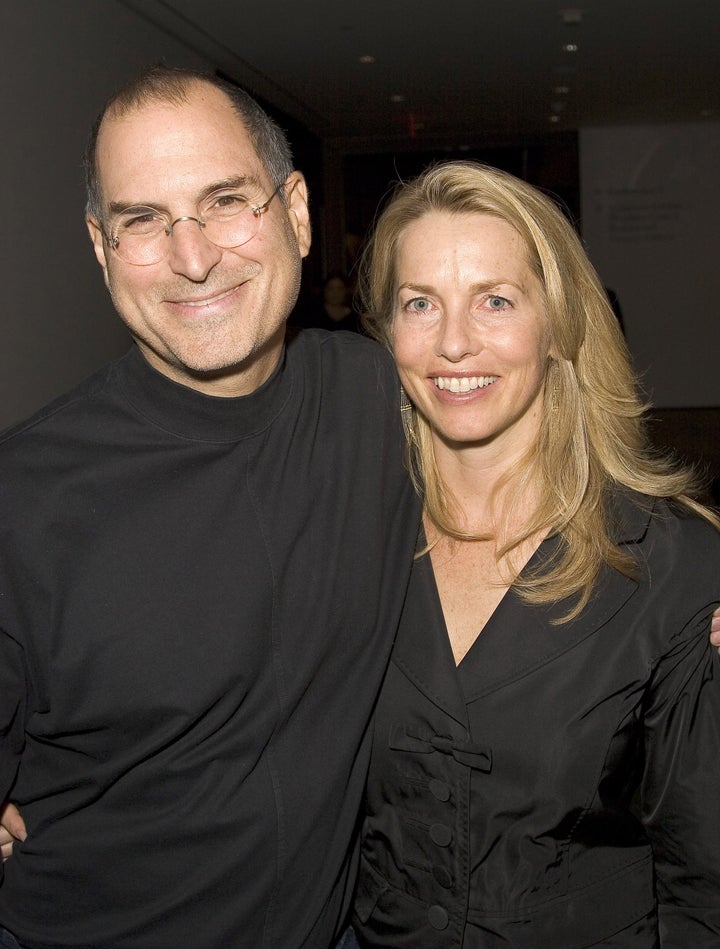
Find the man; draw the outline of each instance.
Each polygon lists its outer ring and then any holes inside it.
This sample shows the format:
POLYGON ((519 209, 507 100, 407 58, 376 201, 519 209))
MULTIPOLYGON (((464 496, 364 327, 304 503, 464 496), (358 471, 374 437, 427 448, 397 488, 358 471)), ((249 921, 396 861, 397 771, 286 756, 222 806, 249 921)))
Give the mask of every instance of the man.
POLYGON ((129 354, 0 439, 0 798, 18 803, 28 829, 27 841, 16 845, 0 890, 0 945, 228 949, 329 948, 343 929, 354 880, 358 818, 368 756, 371 714, 402 604, 417 528, 418 504, 403 472, 397 377, 381 349, 356 335, 306 333, 285 341, 285 322, 294 304, 310 239, 306 186, 278 129, 245 93, 205 77, 158 67, 113 98, 93 134, 88 159, 88 229, 109 291, 136 344, 129 354))

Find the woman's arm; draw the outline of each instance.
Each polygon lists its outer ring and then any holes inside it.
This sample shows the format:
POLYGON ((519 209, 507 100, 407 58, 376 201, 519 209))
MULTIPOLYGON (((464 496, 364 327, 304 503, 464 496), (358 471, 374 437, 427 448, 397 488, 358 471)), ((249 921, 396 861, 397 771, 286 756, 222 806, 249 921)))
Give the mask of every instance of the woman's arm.
POLYGON ((645 765, 641 793, 642 819, 652 842, 659 910, 662 949, 717 949, 720 943, 720 658, 708 641, 707 633, 711 608, 698 612, 671 640, 668 649, 655 666, 644 712, 645 736, 645 765))
POLYGON ((0 808, 0 847, 3 863, 12 853, 13 841, 18 840, 22 841, 26 839, 26 831, 24 823, 20 814, 16 807, 12 803, 8 802, 0 808))

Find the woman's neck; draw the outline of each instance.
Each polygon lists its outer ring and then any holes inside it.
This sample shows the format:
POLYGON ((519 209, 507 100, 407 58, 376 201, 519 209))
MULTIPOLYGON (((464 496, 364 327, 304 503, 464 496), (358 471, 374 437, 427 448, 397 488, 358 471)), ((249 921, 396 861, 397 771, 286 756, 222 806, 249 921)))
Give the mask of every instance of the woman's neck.
MULTIPOLYGON (((523 489, 522 504, 513 491, 513 486, 517 485, 518 473, 524 469, 524 451, 510 452, 495 444, 464 446, 460 448, 448 445, 440 439, 435 441, 435 459, 438 471, 449 495, 452 519, 460 530, 476 535, 505 533, 501 525, 510 523, 512 532, 520 531, 529 520, 533 509, 533 490, 523 489)), ((508 538, 500 536, 500 545, 508 538)))
POLYGON ((514 458, 493 450, 491 445, 451 451, 448 445, 436 450, 436 464, 449 496, 451 522, 458 530, 478 539, 460 540, 444 534, 425 517, 425 533, 431 548, 430 555, 445 622, 455 662, 460 662, 482 631, 519 572, 531 557, 543 539, 543 532, 538 532, 520 542, 506 555, 499 557, 498 552, 508 543, 524 533, 534 510, 533 492, 531 488, 518 489, 518 476, 512 476, 524 466, 521 452, 514 458))

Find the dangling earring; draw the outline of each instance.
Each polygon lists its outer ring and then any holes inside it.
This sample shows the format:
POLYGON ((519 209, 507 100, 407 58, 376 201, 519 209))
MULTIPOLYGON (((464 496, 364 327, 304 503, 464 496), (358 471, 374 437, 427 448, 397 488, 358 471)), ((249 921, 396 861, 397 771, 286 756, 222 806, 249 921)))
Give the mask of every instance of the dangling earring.
POLYGON ((413 406, 402 385, 400 387, 400 409, 403 428, 407 439, 410 444, 416 443, 416 438, 414 429, 413 406))
POLYGON ((559 410, 560 400, 559 396, 560 392, 560 385, 559 376, 560 368, 558 362, 553 360, 551 368, 551 375, 552 377, 549 396, 549 410, 551 414, 556 415, 559 410))

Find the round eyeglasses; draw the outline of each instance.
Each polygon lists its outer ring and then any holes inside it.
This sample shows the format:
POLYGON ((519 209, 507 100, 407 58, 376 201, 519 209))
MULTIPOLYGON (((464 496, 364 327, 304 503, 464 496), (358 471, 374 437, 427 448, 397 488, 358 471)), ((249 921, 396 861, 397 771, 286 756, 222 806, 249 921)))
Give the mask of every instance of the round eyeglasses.
POLYGON ((182 216, 171 221, 168 215, 151 207, 133 206, 125 209, 112 218, 109 233, 103 232, 108 242, 121 259, 133 265, 144 266, 155 264, 167 257, 171 248, 171 239, 176 224, 187 221, 194 221, 208 240, 219 247, 228 249, 242 246, 254 238, 260 230, 263 217, 273 199, 284 185, 280 184, 263 204, 253 206, 246 197, 233 191, 214 192, 198 206, 198 217, 182 216))

